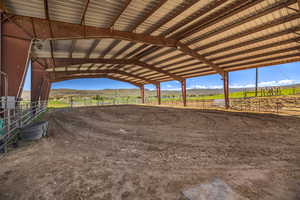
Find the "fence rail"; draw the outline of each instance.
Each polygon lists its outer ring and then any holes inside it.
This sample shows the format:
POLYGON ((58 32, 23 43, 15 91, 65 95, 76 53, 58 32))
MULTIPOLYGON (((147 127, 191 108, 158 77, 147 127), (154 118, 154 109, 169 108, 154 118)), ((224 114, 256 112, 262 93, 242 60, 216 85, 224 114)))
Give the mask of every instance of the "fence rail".
MULTIPOLYGON (((232 110, 257 112, 280 113, 292 115, 300 115, 300 95, 291 95, 289 96, 280 96, 256 97, 230 98, 230 109, 232 110)), ((142 101, 140 97, 133 97, 120 99, 119 97, 112 98, 108 99, 102 99, 98 100, 92 99, 79 98, 75 99, 64 99, 64 103, 62 107, 72 107, 91 106, 114 105, 138 104, 142 104, 142 101)), ((187 98, 187 107, 196 107, 202 109, 224 109, 224 99, 205 99, 187 98)), ((183 106, 182 100, 179 96, 174 98, 161 98, 161 105, 174 106, 183 106)), ((156 97, 150 96, 152 97, 146 97, 144 104, 147 105, 159 105, 156 97)))
POLYGON ((33 121, 37 117, 42 113, 46 111, 47 107, 47 101, 29 102, 31 101, 12 101, 6 98, 2 97, 0 104, 0 120, 1 124, 0 129, 0 151, 7 152, 8 145, 12 142, 12 140, 16 139, 18 130, 24 127, 33 121))
MULTIPOLYGON (((256 112, 276 113, 280 114, 295 115, 300 116, 300 96, 276 96, 272 97, 259 97, 237 98, 230 98, 230 109, 232 110, 256 112)), ((197 107, 203 109, 224 109, 224 99, 216 99, 198 100, 188 99, 187 103, 187 107, 197 107)), ((179 106, 183 105, 181 100, 166 100, 162 101, 162 105, 179 106)), ((149 104, 157 104, 154 102, 150 102, 149 104)))

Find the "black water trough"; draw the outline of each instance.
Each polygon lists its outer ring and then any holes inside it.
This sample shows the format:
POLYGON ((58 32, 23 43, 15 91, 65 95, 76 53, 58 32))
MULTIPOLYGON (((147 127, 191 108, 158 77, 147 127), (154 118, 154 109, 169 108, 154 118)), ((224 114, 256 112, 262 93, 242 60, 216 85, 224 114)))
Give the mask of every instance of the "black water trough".
POLYGON ((48 122, 46 121, 40 121, 28 125, 24 127, 21 131, 21 138, 25 140, 37 140, 41 138, 42 137, 47 135, 48 126, 48 122))

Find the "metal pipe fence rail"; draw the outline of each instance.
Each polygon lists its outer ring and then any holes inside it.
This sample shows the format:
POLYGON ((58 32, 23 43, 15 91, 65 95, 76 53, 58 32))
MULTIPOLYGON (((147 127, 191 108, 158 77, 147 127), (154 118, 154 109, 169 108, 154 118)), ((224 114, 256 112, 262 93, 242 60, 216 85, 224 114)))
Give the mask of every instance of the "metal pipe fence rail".
POLYGON ((82 99, 75 101, 77 100, 70 100, 69 102, 69 106, 72 107, 76 107, 91 106, 95 106, 112 105, 118 105, 135 104, 141 104, 141 99, 139 98, 129 98, 125 99, 114 98, 110 99, 102 99, 98 100, 90 99, 82 99))
MULTIPOLYGON (((300 96, 274 96, 270 97, 259 97, 237 98, 230 98, 230 109, 245 112, 254 112, 273 113, 284 114, 289 115, 300 116, 300 96)), ((224 104, 224 99, 193 99, 187 98, 187 107, 194 107, 202 109, 225 109, 224 104)), ((161 104, 169 106, 182 106, 183 104, 181 99, 177 98, 178 99, 162 99, 161 104)), ((157 105, 157 101, 151 99, 145 100, 145 104, 150 105, 157 105)))
POLYGON ((6 153, 8 149, 9 144, 18 139, 18 130, 22 128, 31 123, 34 119, 47 110, 47 101, 29 102, 31 101, 14 101, 13 105, 7 106, 10 102, 6 99, 2 99, 1 103, 0 116, 1 125, 0 128, 0 151, 6 153))
MULTIPOLYGON (((292 95, 290 96, 282 96, 260 97, 230 98, 230 109, 243 112, 255 112, 274 113, 291 115, 300 116, 300 95, 292 95)), ((134 105, 138 105, 142 104, 142 99, 139 97, 122 98, 118 97, 111 97, 113 98, 91 99, 92 98, 63 99, 64 103, 62 107, 69 108, 75 107, 90 106, 118 105, 127 105, 129 104, 134 105)), ((198 99, 193 97, 191 98, 187 98, 187 107, 193 107, 203 109, 225 109, 224 104, 225 104, 223 99, 198 99)), ((183 103, 181 97, 176 97, 172 98, 161 98, 161 105, 174 106, 183 106, 183 103)), ((146 97, 145 100, 144 105, 158 105, 157 97, 146 97)))
POLYGON ((139 104, 143 103, 142 102, 141 98, 137 97, 123 98, 115 97, 117 98, 101 98, 97 99, 90 97, 73 98, 71 97, 72 98, 53 99, 49 100, 48 105, 49 108, 66 108, 71 107, 69 108, 75 107, 94 106, 113 105, 139 104))

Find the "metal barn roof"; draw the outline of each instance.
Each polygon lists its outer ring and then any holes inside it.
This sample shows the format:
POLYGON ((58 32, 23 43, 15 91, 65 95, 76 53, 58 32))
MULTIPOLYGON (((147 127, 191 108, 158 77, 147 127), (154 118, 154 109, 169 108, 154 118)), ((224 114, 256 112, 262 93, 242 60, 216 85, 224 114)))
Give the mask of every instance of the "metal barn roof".
POLYGON ((139 84, 143 84, 182 79, 199 76, 278 64, 300 61, 299 45, 300 35, 300 23, 299 0, 176 0, 84 0, 29 0, 25 1, 17 0, 4 0, 4 5, 8 14, 19 17, 25 16, 37 19, 45 19, 50 23, 49 35, 57 34, 55 29, 51 30, 51 24, 58 22, 120 31, 126 33, 150 35, 154 37, 176 40, 176 46, 151 44, 128 39, 124 40, 112 37, 98 38, 70 38, 47 40, 40 41, 41 48, 33 48, 32 54, 35 59, 47 63, 53 59, 54 66, 50 67, 45 64, 48 72, 55 75, 52 81, 59 81, 74 77, 94 77, 101 74, 139 84), (68 58, 70 62, 65 62, 68 58))

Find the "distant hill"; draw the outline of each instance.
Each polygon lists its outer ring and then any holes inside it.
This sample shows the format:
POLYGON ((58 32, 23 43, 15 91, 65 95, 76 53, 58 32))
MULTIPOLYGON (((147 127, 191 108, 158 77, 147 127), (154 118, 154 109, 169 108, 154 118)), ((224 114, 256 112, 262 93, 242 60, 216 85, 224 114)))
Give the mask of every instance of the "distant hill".
MULTIPOLYGON (((70 96, 95 96, 97 95, 109 97, 120 96, 120 97, 129 96, 140 96, 140 90, 138 89, 115 89, 93 90, 84 90, 62 89, 53 89, 55 90, 51 90, 50 97, 53 98, 58 98, 70 96)), ((188 95, 202 95, 219 94, 223 92, 223 89, 192 89, 188 90, 188 95)), ((161 92, 163 97, 163 95, 173 96, 173 95, 177 96, 181 94, 181 91, 173 90, 162 90, 161 92)), ((153 96, 157 95, 155 90, 151 90, 145 89, 145 95, 148 96, 153 96)), ((243 89, 234 89, 231 91, 240 91, 243 89)))
MULTIPOLYGON (((87 90, 65 89, 52 89, 50 93, 50 98, 58 98, 74 96, 94 96, 98 95, 108 97, 121 96, 119 97, 130 96, 140 96, 140 90, 138 89, 115 89, 93 90, 87 90)), ((208 95, 221 94, 223 93, 223 89, 188 89, 187 91, 188 95, 208 95)), ((181 91, 173 90, 161 90, 162 96, 165 95, 170 96, 174 95, 176 96, 181 94, 181 91)), ((242 91, 246 89, 247 91, 254 90, 254 88, 232 88, 231 87, 230 92, 235 92, 242 91)), ((153 96, 157 95, 155 90, 151 90, 145 89, 145 95, 148 96, 153 96)), ((23 99, 30 99, 30 91, 23 91, 22 95, 23 99)), ((295 85, 281 86, 281 88, 290 88, 295 87, 300 88, 300 84, 293 84, 295 85)))

